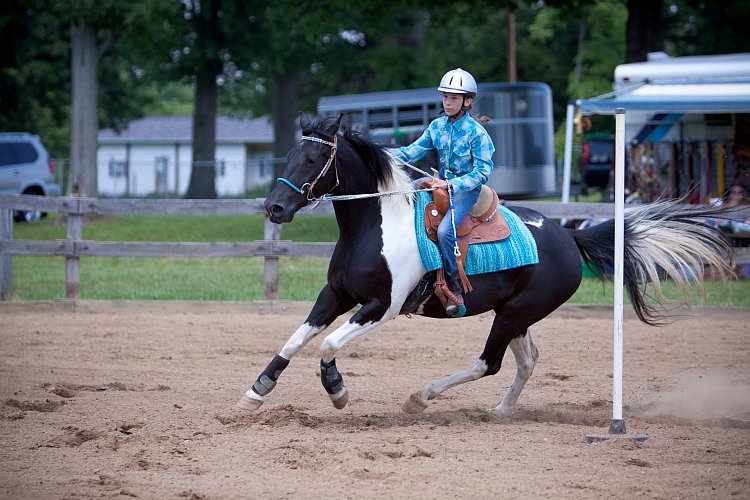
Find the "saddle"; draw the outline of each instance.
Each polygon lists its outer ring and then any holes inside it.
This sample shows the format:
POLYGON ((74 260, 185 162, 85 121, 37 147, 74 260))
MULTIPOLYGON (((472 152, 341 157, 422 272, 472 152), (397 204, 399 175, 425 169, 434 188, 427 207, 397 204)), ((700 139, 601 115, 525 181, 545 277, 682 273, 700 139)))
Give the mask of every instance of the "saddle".
MULTIPOLYGON (((464 269, 464 265, 469 245, 480 243, 487 243, 501 241, 509 237, 511 232, 505 219, 501 212, 497 209, 500 202, 497 193, 487 186, 483 185, 478 200, 468 214, 456 227, 458 247, 461 255, 456 257, 459 273, 465 292, 470 292, 472 288, 464 269)), ((433 200, 425 206, 424 217, 425 230, 429 239, 436 243, 438 242, 438 227, 450 208, 450 202, 449 195, 446 189, 439 189, 432 192, 433 200)), ((441 277, 439 272, 439 282, 441 277)))

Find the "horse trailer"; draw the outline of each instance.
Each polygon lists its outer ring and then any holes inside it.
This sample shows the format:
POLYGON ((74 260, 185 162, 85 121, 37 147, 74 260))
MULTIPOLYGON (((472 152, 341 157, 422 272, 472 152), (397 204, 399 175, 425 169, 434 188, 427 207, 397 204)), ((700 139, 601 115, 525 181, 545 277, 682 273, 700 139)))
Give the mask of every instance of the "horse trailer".
MULTIPOLYGON (((478 85, 478 95, 471 112, 489 117, 491 121, 484 124, 492 139, 496 149, 493 156, 494 170, 488 183, 503 198, 539 197, 556 193, 557 189, 554 155, 552 96, 550 87, 543 83, 525 82, 521 83, 487 83, 478 85)), ((442 95, 434 88, 405 90, 322 97, 318 103, 318 113, 322 116, 344 114, 342 125, 352 128, 359 128, 369 131, 376 142, 392 146, 407 145, 420 136, 432 120, 442 114, 442 95)), ((419 166, 425 171, 437 165, 436 158, 428 158, 419 166)))

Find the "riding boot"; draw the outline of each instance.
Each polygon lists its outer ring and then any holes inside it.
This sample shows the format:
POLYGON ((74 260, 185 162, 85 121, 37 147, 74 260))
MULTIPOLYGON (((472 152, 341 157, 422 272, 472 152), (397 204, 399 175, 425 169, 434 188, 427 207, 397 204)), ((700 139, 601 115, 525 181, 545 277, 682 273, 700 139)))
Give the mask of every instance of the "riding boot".
POLYGON ((447 297, 446 314, 453 317, 459 317, 465 315, 465 308, 462 295, 463 287, 458 273, 454 273, 446 276, 446 284, 451 293, 447 297))

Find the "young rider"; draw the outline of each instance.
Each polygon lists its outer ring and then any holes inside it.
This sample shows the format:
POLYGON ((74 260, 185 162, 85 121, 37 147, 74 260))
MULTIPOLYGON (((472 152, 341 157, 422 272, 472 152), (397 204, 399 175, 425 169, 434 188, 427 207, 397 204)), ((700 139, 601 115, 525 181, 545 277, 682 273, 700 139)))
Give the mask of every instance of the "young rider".
POLYGON ((438 238, 447 285, 453 297, 448 294, 447 315, 459 316, 464 314, 461 281, 459 277, 454 250, 456 239, 454 228, 458 226, 478 199, 482 185, 486 183, 493 169, 492 155, 495 149, 489 134, 469 113, 477 93, 477 85, 473 75, 460 68, 449 71, 442 77, 438 90, 442 93, 443 115, 432 121, 420 138, 410 145, 395 149, 394 155, 405 162, 413 162, 422 158, 431 150, 437 150, 440 168, 439 179, 432 186, 448 189, 452 197, 453 207, 441 222, 438 231, 438 238))

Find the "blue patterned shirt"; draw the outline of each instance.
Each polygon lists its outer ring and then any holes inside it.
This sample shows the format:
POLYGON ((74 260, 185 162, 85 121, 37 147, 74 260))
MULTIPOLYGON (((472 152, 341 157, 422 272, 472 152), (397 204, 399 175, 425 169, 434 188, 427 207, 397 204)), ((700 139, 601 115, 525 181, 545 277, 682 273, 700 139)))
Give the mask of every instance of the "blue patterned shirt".
POLYGON ((410 163, 422 158, 431 150, 436 149, 439 157, 441 177, 448 179, 455 192, 468 191, 486 183, 494 167, 492 158, 495 148, 489 135, 482 125, 465 113, 456 123, 451 123, 446 115, 432 121, 421 137, 409 146, 398 148, 393 151, 396 157, 410 163))

